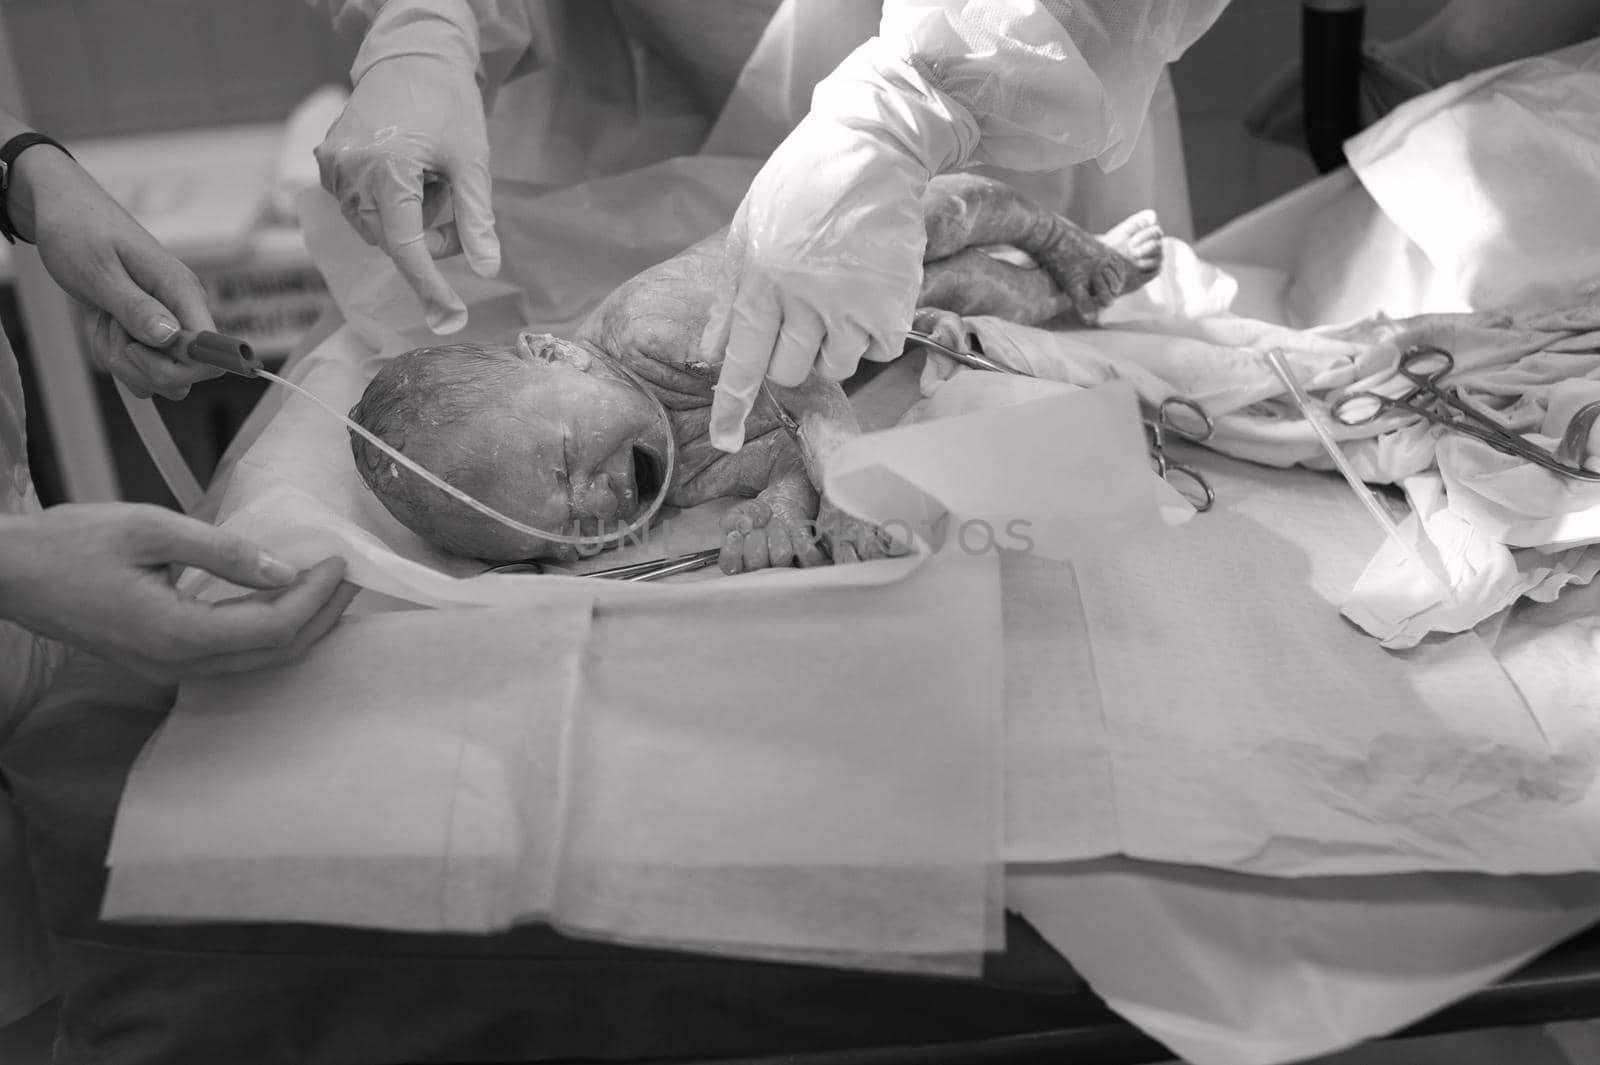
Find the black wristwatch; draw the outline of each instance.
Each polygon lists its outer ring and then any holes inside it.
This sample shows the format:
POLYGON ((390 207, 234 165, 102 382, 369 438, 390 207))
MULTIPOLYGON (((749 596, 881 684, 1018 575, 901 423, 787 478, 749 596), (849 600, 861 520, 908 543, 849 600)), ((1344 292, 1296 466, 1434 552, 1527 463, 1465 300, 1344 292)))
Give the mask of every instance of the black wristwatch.
POLYGON ((9 207, 9 196, 12 168, 17 157, 28 148, 42 144, 54 147, 71 157, 71 153, 61 144, 48 136, 35 132, 26 132, 13 137, 0 147, 0 233, 9 243, 14 244, 20 239, 27 243, 33 243, 17 233, 10 216, 9 207))

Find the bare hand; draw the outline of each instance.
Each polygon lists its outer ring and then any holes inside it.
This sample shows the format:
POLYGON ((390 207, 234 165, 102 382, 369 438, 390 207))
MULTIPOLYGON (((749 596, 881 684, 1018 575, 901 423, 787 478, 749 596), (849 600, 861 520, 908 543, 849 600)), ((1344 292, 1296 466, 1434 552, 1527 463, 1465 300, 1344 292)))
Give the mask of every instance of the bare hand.
POLYGON ((40 513, 5 518, 0 524, 0 612, 35 631, 89 651, 161 682, 265 667, 293 660, 330 630, 358 589, 343 583, 344 561, 332 557, 300 573, 234 534, 156 506, 133 504, 83 504, 52 507, 40 513), (184 597, 174 586, 179 570, 191 565, 254 591, 227 601, 209 604, 184 597))
POLYGON ((98 363, 143 398, 156 392, 170 399, 183 399, 192 383, 221 375, 221 370, 188 361, 179 353, 159 350, 174 341, 180 328, 207 330, 215 329, 201 284, 190 269, 172 255, 100 187, 73 159, 49 145, 38 145, 18 155, 8 204, 20 235, 35 242, 44 265, 57 284, 89 308, 91 352, 98 363))

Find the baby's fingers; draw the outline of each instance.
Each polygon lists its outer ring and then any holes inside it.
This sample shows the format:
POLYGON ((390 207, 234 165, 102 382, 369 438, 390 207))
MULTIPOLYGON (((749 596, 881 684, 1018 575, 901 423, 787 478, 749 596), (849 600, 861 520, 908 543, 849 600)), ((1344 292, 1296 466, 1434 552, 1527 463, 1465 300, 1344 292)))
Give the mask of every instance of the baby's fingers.
POLYGON ((721 571, 726 575, 736 575, 743 570, 745 532, 737 528, 725 529, 724 540, 719 553, 718 564, 721 571))

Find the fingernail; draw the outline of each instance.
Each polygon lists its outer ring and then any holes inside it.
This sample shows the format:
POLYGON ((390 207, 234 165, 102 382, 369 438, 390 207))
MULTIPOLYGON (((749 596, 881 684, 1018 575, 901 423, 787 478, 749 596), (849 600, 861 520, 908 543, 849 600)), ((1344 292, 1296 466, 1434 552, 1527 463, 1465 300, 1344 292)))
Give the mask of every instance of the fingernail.
POLYGON ((434 308, 427 311, 425 320, 430 329, 437 335, 449 335, 460 331, 466 325, 468 318, 467 312, 464 308, 434 308))
POLYGON ((179 325, 169 317, 162 315, 157 315, 146 321, 146 335, 158 346, 164 345, 171 341, 179 332, 179 325))
POLYGON ((263 553, 258 557, 258 571, 264 579, 279 584, 286 584, 295 579, 299 572, 297 568, 288 563, 273 556, 263 553))

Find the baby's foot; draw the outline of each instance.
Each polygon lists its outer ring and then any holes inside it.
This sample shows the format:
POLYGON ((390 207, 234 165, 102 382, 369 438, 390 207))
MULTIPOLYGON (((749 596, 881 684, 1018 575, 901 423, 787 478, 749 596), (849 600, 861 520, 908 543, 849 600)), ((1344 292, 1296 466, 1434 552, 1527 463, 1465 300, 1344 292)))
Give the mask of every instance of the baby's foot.
POLYGON ((1100 310, 1114 301, 1121 292, 1126 276, 1132 269, 1132 263, 1099 239, 1080 231, 1072 234, 1052 246, 1033 255, 1066 296, 1079 320, 1086 324, 1095 323, 1100 310))
POLYGON ((1150 281, 1159 273, 1163 260, 1163 233, 1155 211, 1143 210, 1131 215, 1101 236, 1100 240, 1123 257, 1133 267, 1128 273, 1121 294, 1134 291, 1150 281))

